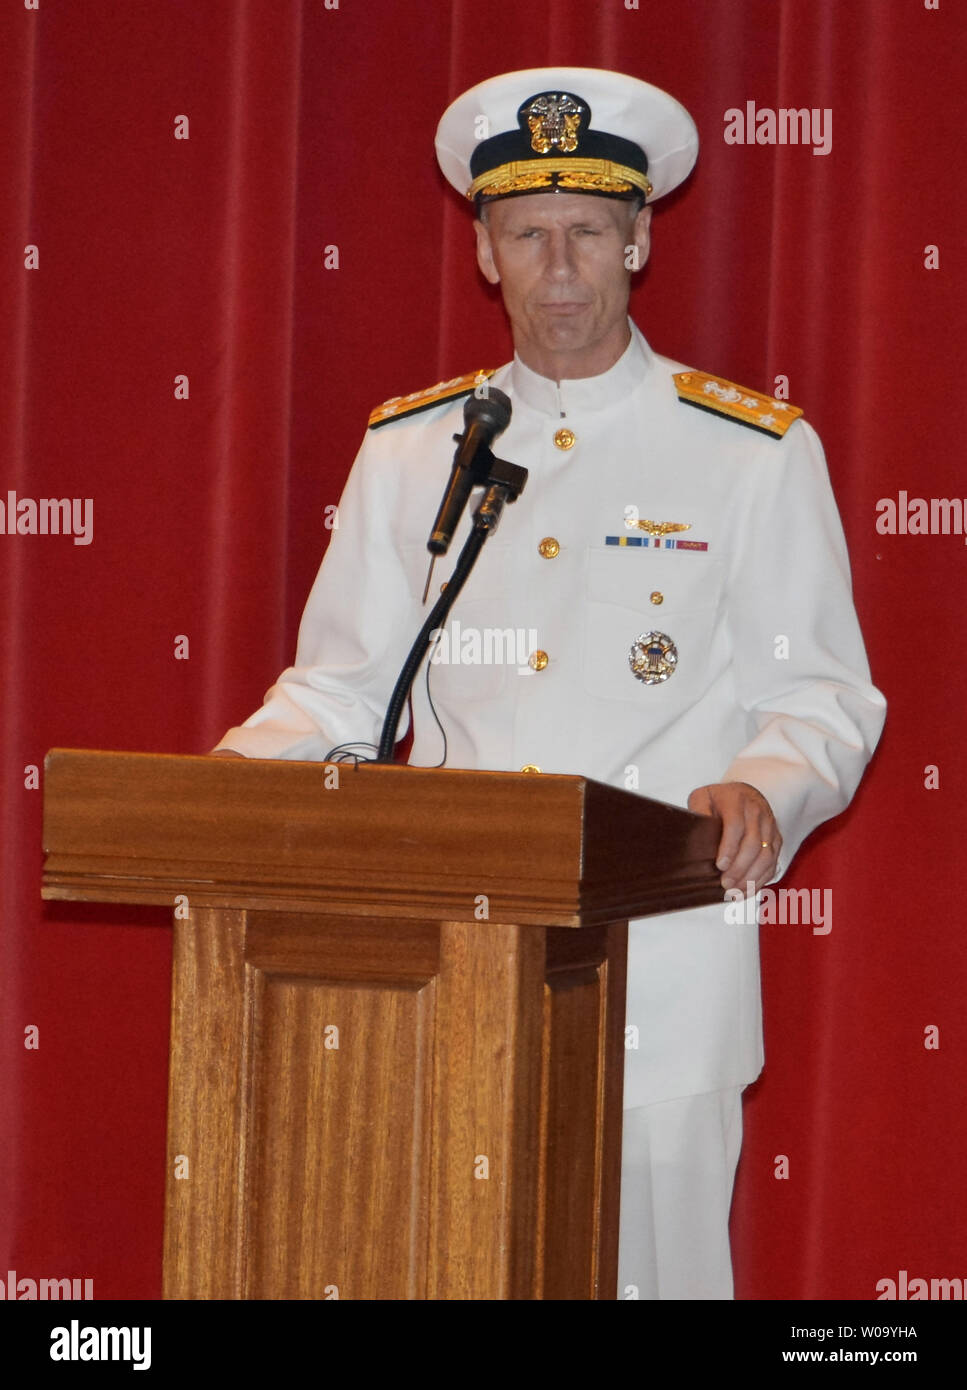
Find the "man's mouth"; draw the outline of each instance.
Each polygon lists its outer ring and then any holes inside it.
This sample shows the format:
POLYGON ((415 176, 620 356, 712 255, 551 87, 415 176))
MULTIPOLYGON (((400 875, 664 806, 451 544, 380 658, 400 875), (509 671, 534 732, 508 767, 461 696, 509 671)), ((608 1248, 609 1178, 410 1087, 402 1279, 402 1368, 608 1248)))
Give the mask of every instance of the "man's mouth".
POLYGON ((540 306, 545 312, 560 315, 577 314, 589 307, 588 301, 546 301, 540 306))

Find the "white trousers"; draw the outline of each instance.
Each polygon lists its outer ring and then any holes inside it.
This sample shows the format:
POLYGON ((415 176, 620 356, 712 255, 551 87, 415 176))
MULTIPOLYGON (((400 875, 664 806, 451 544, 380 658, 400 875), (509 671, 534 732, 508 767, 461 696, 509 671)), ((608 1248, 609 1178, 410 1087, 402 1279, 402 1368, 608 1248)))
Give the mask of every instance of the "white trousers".
POLYGON ((742 1088, 677 1099, 624 1111, 620 1209, 618 1299, 718 1300, 734 1298, 728 1225, 734 1179, 742 1140, 742 1088))

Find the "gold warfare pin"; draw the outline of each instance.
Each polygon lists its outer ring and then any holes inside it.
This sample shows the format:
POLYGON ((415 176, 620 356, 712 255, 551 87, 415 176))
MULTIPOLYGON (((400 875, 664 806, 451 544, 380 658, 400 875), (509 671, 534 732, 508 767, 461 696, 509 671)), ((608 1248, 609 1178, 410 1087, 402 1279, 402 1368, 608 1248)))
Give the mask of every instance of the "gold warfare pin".
POLYGON ((637 520, 637 527, 653 538, 661 538, 671 534, 692 529, 690 523, 667 522, 645 520, 637 520))

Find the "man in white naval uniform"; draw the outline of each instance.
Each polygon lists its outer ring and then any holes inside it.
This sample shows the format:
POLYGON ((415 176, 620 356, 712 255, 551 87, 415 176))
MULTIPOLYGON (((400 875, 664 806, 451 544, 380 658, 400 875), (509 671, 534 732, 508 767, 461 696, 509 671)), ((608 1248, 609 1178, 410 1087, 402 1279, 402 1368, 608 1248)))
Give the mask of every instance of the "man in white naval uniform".
MULTIPOLYGON (((421 679, 414 688, 412 764, 587 775, 724 819, 718 858, 724 888, 743 893, 782 874, 805 835, 848 804, 879 735, 885 704, 872 685, 852 602, 845 545, 819 442, 797 409, 657 356, 627 316, 630 272, 649 255, 650 200, 686 177, 698 148, 691 119, 666 93, 620 74, 566 68, 506 74, 463 94, 442 119, 436 146, 445 175, 478 200, 478 262, 487 280, 500 283, 514 335, 515 359, 489 378, 514 404, 498 453, 530 471, 524 494, 505 514, 459 598, 430 672, 430 694, 446 736, 446 750, 421 679), (525 636, 510 660, 483 662, 474 634, 510 629, 525 636), (500 135, 479 141, 479 115, 500 135)), ((741 1092, 763 1065, 757 927, 731 920, 721 905, 631 923, 626 1020, 638 1033, 626 1055, 618 1296, 700 1299, 733 1296, 727 1221, 741 1138, 741 1092)), ((376 409, 339 506, 339 523, 305 609, 296 659, 245 724, 228 732, 217 750, 257 757, 323 759, 341 744, 377 743, 392 685, 423 619, 428 535, 445 482, 473 375, 376 409)), ((459 548, 470 527, 465 516, 453 542, 459 548)))

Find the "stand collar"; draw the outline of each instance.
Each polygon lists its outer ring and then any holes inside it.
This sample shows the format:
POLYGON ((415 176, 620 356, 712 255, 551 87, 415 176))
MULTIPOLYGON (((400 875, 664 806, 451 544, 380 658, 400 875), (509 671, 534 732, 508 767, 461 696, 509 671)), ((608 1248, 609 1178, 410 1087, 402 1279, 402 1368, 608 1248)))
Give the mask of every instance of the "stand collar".
POLYGON ((558 382, 538 374, 524 364, 516 353, 511 367, 510 380, 513 394, 535 410, 557 417, 605 409, 626 398, 637 388, 654 365, 654 354, 635 324, 629 319, 631 339, 625 351, 615 364, 605 372, 591 377, 568 379, 558 382))

